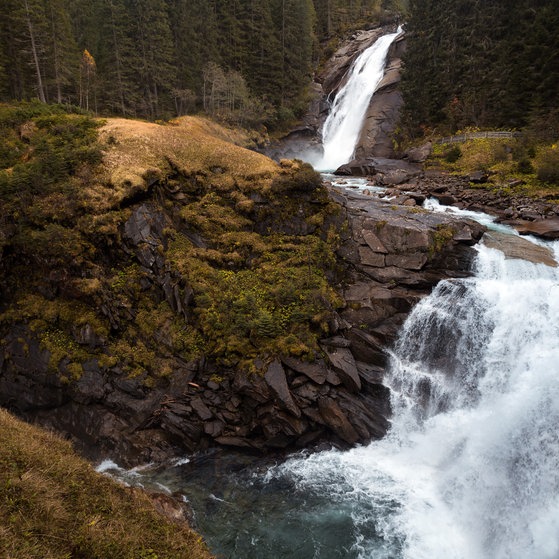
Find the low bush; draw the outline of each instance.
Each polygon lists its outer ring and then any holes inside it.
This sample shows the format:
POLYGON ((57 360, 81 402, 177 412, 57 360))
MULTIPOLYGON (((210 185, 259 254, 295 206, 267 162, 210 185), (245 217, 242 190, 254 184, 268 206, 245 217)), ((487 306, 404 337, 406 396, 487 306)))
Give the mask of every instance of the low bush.
POLYGON ((559 149, 555 143, 554 145, 541 149, 537 155, 535 161, 537 176, 539 180, 549 183, 559 183, 559 149))

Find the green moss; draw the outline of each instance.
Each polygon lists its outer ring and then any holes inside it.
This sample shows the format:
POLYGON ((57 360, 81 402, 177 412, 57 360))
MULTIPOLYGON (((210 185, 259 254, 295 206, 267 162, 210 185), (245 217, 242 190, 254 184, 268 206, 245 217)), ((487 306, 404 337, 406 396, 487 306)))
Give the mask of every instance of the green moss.
POLYGON ((430 236, 429 256, 432 257, 443 250, 452 240, 456 232, 452 226, 443 224, 439 224, 435 231, 431 231, 430 236))

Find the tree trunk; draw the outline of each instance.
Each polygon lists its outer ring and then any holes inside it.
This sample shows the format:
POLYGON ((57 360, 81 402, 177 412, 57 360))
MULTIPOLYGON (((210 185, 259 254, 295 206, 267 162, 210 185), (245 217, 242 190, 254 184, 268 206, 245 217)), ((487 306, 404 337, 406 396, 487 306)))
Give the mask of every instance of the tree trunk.
POLYGON ((32 53, 36 72, 37 84, 38 95, 41 102, 46 103, 46 98, 42 79, 37 48, 34 32, 29 9, 28 1, 24 0, 24 4, 26 12, 26 19, 28 27, 30 38, 32 53))

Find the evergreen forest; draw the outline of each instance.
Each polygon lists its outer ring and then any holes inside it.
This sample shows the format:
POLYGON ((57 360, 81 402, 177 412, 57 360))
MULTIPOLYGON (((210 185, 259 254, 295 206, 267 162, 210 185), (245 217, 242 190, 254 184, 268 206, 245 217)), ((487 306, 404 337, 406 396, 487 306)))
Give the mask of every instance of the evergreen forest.
POLYGON ((530 128, 542 140, 555 141, 559 135, 559 0, 448 0, 443 4, 436 0, 412 0, 409 4, 407 18, 407 50, 403 80, 403 91, 405 102, 404 127, 413 138, 434 131, 448 133, 470 126, 485 128, 530 128))
POLYGON ((269 126, 290 122, 305 110, 307 103, 307 88, 321 56, 321 45, 353 28, 378 23, 382 12, 381 0, 3 0, 0 6, 0 101, 37 99, 49 103, 70 104, 95 113, 161 119, 202 110, 237 124, 255 126, 264 123, 269 126))

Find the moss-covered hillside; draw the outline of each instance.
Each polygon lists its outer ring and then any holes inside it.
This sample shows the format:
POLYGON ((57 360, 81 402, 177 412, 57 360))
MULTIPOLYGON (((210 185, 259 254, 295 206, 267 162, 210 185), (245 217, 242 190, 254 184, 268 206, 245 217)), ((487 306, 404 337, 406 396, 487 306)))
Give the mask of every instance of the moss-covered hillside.
POLYGON ((328 314, 337 299, 326 279, 326 270, 333 266, 332 247, 336 239, 320 228, 329 214, 337 210, 330 203, 317 175, 306 164, 287 162, 280 166, 263 156, 230 143, 233 133, 203 119, 186 118, 164 125, 120 119, 101 121, 35 106, 3 107, 0 122, 7 136, 0 174, 2 214, 3 285, 6 290, 0 321, 5 329, 18 322, 33 331, 50 355, 50 365, 69 380, 80 376, 82 363, 94 358, 106 365, 120 364, 131 374, 161 375, 169 371, 166 357, 176 354, 187 360, 206 355, 233 366, 263 354, 311 355, 317 350, 316 339, 326 331, 328 314), (146 239, 132 231, 137 224, 135 210, 143 205, 145 219, 158 222, 146 239), (155 248, 156 274, 168 276, 166 286, 150 275, 145 246, 155 248))
MULTIPOLYGON (((295 161, 276 162, 238 145, 251 142, 243 132, 226 129, 206 119, 188 117, 162 124, 120 119, 96 120, 61 108, 32 103, 0 107, 0 126, 3 140, 0 152, 0 287, 0 404, 70 432, 91 447, 104 437, 128 454, 126 426, 158 427, 167 393, 184 394, 196 375, 231 397, 233 376, 239 374, 250 383, 278 358, 293 357, 311 362, 322 354, 317 341, 330 333, 333 313, 341 300, 331 285, 337 273, 334 251, 338 241, 340 207, 331 202, 318 174, 308 165, 295 161)), ((208 413, 186 406, 181 412, 191 418, 172 432, 190 449, 199 447, 203 423, 191 434, 191 421, 202 422, 208 413)), ((211 433, 217 438, 227 420, 233 432, 240 419, 224 419, 211 433)), ((214 403, 215 409, 231 416, 221 403, 214 403)))
POLYGON ((2 439, 0 454, 0 556, 9 559, 41 559, 71 557, 94 559, 203 559, 211 557, 200 537, 182 523, 173 522, 156 511, 153 502, 142 492, 123 487, 95 472, 91 466, 76 456, 69 444, 52 434, 22 422, 0 409, 0 431, 2 439))

